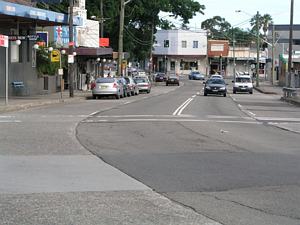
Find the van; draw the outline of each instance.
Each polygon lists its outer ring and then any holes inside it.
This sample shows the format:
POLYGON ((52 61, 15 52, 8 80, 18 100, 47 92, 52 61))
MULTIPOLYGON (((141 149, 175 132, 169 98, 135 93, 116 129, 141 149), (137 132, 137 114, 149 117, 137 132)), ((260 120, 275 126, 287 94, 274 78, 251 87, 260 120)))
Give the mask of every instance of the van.
POLYGON ((238 92, 248 92, 249 94, 253 94, 253 84, 252 79, 250 75, 239 75, 241 76, 237 76, 233 82, 233 94, 236 94, 238 92))

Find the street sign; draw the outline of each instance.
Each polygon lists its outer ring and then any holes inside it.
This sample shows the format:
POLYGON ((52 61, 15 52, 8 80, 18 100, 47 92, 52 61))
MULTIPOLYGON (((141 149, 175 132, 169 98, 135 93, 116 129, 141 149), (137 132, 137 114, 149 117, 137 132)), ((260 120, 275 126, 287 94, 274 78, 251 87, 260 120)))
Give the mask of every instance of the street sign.
POLYGON ((59 68, 61 69, 58 69, 58 75, 63 75, 63 69, 59 68))
POLYGON ((53 50, 51 53, 51 62, 60 62, 60 51, 58 50, 53 50))
POLYGON ((68 63, 74 63, 74 55, 68 55, 68 63))
POLYGON ((8 36, 2 35, 0 35, 0 47, 4 47, 8 48, 8 36))

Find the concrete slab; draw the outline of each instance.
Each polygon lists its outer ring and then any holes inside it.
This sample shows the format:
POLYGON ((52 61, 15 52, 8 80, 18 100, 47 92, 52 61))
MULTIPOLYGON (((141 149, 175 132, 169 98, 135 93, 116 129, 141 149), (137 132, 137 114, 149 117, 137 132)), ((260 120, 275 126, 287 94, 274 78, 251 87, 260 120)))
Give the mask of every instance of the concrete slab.
POLYGON ((62 156, 53 155, 55 156, 0 156, 0 193, 12 194, 31 193, 62 192, 74 192, 97 191, 139 190, 149 190, 148 187, 123 173, 115 168, 105 163, 94 155, 84 155, 62 156))

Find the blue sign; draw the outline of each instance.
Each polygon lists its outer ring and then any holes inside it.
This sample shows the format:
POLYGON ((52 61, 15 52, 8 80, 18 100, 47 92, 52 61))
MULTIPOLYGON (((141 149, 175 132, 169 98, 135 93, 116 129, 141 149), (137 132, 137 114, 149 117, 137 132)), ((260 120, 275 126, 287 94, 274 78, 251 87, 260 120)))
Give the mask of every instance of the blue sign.
POLYGON ((37 31, 36 34, 38 37, 37 41, 39 42, 43 42, 45 43, 45 47, 48 47, 48 32, 43 32, 37 31))
MULTIPOLYGON (((68 47, 69 45, 69 27, 67 26, 55 26, 54 29, 54 41, 56 45, 56 46, 63 47, 68 47)), ((76 47, 76 29, 74 26, 73 31, 73 39, 76 47)))

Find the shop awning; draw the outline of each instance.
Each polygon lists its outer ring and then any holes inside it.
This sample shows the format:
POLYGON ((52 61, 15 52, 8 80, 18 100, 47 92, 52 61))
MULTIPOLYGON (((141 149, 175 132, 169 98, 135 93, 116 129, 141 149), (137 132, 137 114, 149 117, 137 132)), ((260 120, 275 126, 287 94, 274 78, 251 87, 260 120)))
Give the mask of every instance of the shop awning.
MULTIPOLYGON (((0 0, 0 27, 10 26, 17 21, 19 21, 21 25, 25 25, 32 26, 32 25, 44 27, 44 26, 65 25, 69 24, 67 14, 59 13, 53 11, 45 10, 33 7, 12 3, 0 0)), ((82 25, 82 19, 79 17, 74 17, 74 26, 78 26, 82 25)))

